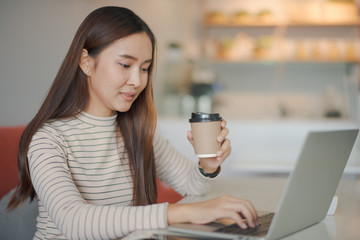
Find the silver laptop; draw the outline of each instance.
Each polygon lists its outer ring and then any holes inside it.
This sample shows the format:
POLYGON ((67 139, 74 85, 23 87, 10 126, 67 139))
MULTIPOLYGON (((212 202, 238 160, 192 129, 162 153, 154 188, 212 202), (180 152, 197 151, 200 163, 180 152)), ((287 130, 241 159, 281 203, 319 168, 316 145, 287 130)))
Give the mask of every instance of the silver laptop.
POLYGON ((167 230, 208 239, 214 238, 231 239, 266 239, 270 240, 277 239, 291 234, 319 222, 324 219, 326 215, 340 180, 357 136, 359 129, 345 130, 314 132, 310 132, 306 139, 300 155, 294 168, 290 175, 276 212, 260 216, 261 225, 257 228, 243 230, 235 225, 226 226, 218 222, 202 225, 190 224, 177 224, 169 226, 167 230), (265 224, 268 220, 269 224, 265 224))

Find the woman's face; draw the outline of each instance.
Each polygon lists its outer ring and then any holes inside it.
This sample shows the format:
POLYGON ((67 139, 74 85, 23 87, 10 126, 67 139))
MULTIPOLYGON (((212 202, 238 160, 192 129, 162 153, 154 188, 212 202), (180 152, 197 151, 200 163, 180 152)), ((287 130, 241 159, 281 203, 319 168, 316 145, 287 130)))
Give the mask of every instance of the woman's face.
POLYGON ((116 111, 123 112, 128 111, 135 100, 147 85, 148 77, 148 70, 152 62, 152 43, 146 32, 129 35, 114 42, 103 50, 96 58, 88 57, 88 84, 90 99, 84 111, 95 116, 106 117, 114 115, 116 111))

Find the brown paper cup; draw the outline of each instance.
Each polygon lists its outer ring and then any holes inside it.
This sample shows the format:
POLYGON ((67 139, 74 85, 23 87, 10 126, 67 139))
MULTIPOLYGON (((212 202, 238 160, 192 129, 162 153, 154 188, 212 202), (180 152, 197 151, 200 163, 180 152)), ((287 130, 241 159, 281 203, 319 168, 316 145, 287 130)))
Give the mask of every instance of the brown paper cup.
POLYGON ((191 124, 191 128, 193 137, 195 153, 196 153, 197 157, 202 158, 216 157, 216 153, 219 149, 220 148, 220 144, 216 139, 220 133, 221 130, 220 121, 212 121, 208 122, 192 122, 191 124))

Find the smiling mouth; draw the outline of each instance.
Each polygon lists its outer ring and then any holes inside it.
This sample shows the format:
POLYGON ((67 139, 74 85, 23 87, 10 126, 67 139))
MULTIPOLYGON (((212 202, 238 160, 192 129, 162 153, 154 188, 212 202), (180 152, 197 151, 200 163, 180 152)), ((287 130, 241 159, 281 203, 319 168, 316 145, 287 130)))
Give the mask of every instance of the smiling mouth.
POLYGON ((121 93, 121 95, 125 100, 129 101, 133 100, 136 94, 134 93, 121 93))

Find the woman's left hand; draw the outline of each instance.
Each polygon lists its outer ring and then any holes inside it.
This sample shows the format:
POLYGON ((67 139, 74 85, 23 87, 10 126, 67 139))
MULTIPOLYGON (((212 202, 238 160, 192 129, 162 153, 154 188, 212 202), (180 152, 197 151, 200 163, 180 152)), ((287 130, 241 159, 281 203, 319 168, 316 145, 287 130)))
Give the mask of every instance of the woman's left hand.
MULTIPOLYGON (((226 121, 222 120, 220 124, 221 126, 221 131, 218 137, 217 136, 217 140, 221 145, 219 149, 216 153, 216 157, 206 158, 200 158, 200 164, 202 169, 207 173, 211 173, 215 172, 218 168, 226 159, 230 154, 231 152, 231 147, 230 140, 226 138, 229 132, 228 128, 226 126, 226 121)), ((187 133, 187 137, 191 144, 193 145, 193 138, 192 133, 193 132, 189 131, 187 133)))

